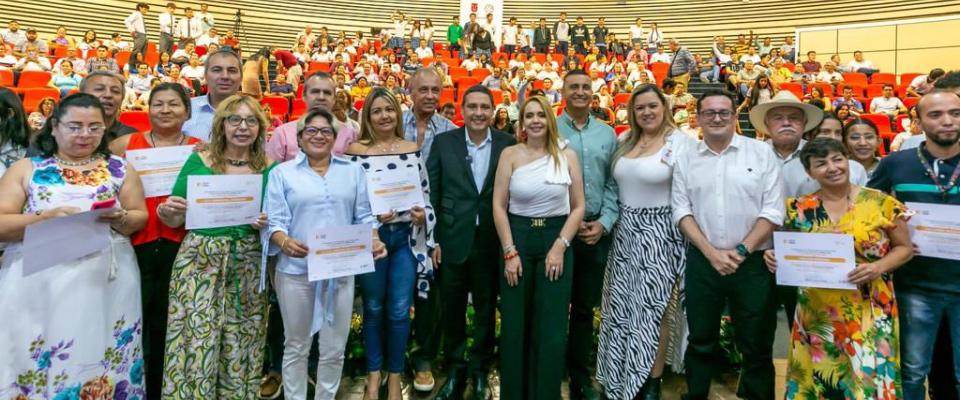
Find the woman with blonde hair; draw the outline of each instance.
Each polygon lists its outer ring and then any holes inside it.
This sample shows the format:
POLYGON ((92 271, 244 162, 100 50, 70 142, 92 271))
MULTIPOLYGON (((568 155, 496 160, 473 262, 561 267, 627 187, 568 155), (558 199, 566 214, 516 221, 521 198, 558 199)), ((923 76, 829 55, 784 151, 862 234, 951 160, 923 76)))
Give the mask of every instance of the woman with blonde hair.
POLYGON ((503 249, 504 271, 501 281, 501 397, 507 399, 559 399, 565 366, 569 309, 573 272, 573 253, 569 248, 583 219, 585 203, 581 170, 576 154, 562 143, 551 104, 543 96, 535 96, 526 100, 521 108, 519 123, 522 133, 520 143, 506 148, 499 158, 493 196, 493 217, 503 249))
MULTIPOLYGON (((188 230, 173 265, 171 278, 163 391, 163 397, 169 399, 256 398, 259 387, 266 330, 267 292, 261 291, 261 249, 260 230, 267 226, 266 216, 262 213, 259 218, 248 225, 188 230)), ((210 144, 204 150, 191 155, 182 168, 169 198, 157 208, 157 215, 164 224, 172 228, 183 226, 187 209, 188 177, 193 176, 226 175, 261 175, 264 189, 272 164, 264 150, 265 137, 269 122, 258 102, 251 96, 235 95, 227 98, 219 105, 213 119, 210 144)))
MULTIPOLYGON (((670 337, 671 325, 682 324, 684 320, 680 304, 686 242, 671 218, 670 196, 674 163, 677 155, 694 147, 697 142, 675 127, 666 98, 656 85, 644 84, 633 91, 627 104, 629 131, 624 133, 613 159, 612 173, 619 190, 620 217, 613 231, 614 238, 606 271, 602 305, 597 378, 611 399, 660 399, 660 382, 670 345, 679 347, 683 336, 670 337)), ((673 365, 679 363, 682 357, 670 357, 673 365)), ((678 348, 673 352, 682 355, 678 348)))
POLYGON ((430 202, 428 178, 417 143, 404 140, 401 107, 396 98, 386 89, 377 86, 366 98, 361 114, 361 131, 359 139, 348 147, 346 154, 362 166, 368 175, 375 175, 382 171, 403 168, 415 168, 419 174, 425 205, 407 210, 396 210, 376 216, 380 223, 379 238, 386 246, 387 256, 375 262, 375 272, 357 276, 363 300, 364 315, 363 330, 366 351, 368 378, 366 399, 378 399, 382 371, 385 367, 388 377, 388 400, 402 399, 401 374, 405 364, 405 353, 411 327, 410 310, 414 295, 426 297, 434 277, 434 267, 429 253, 434 247, 433 231, 436 219, 430 202))

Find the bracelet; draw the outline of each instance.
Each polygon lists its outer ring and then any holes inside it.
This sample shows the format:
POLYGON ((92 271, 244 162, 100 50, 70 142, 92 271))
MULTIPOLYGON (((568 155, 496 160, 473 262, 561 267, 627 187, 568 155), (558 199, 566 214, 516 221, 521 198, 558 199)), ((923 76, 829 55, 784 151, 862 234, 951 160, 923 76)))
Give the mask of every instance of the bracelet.
POLYGON ((518 257, 518 253, 515 251, 508 254, 507 254, 503 257, 505 261, 510 260, 514 258, 518 257))
POLYGON ((288 240, 289 240, 289 236, 288 236, 284 238, 280 245, 280 250, 283 251, 285 250, 285 246, 288 240))
POLYGON ((503 248, 504 253, 510 252, 511 250, 515 250, 516 248, 516 246, 514 245, 510 245, 503 248))

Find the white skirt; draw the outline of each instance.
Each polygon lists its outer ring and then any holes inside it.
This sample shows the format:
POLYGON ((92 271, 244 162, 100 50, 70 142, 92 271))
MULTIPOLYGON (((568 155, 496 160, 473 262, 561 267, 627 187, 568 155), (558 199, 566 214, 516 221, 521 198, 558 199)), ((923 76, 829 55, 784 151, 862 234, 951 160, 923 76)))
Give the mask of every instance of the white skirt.
POLYGON ((16 398, 19 394, 28 399, 73 399, 77 398, 120 399, 144 398, 144 369, 141 346, 141 306, 139 270, 133 249, 128 238, 114 233, 110 248, 75 261, 58 265, 24 277, 20 243, 13 244, 6 251, 0 273, 0 388, 0 398, 16 398))

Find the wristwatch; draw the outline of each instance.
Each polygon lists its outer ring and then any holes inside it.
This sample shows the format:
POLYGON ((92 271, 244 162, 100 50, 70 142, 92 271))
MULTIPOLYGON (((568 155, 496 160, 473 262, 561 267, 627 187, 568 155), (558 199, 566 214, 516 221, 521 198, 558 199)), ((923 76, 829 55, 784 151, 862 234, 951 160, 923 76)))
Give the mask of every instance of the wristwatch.
POLYGON ((570 241, 565 238, 562 235, 558 237, 564 245, 568 249, 571 245, 570 241))
POLYGON ((743 257, 747 257, 750 253, 745 244, 741 243, 738 243, 735 248, 735 249, 739 255, 743 257))

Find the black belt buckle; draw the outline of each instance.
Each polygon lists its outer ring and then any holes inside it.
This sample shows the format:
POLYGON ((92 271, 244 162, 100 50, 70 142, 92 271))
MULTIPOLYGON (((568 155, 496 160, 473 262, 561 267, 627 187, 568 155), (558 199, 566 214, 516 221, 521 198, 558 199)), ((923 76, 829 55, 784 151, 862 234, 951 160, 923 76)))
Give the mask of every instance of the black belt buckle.
POLYGON ((544 228, 546 225, 546 219, 544 218, 532 218, 533 219, 530 219, 532 228, 544 228))

